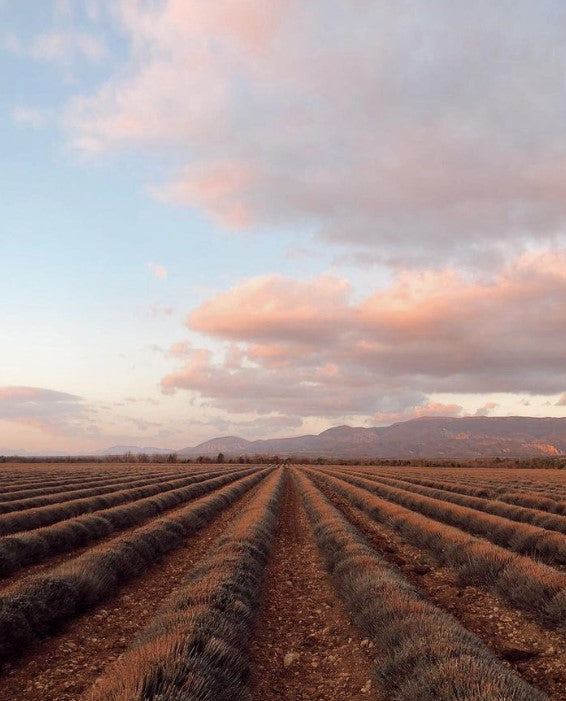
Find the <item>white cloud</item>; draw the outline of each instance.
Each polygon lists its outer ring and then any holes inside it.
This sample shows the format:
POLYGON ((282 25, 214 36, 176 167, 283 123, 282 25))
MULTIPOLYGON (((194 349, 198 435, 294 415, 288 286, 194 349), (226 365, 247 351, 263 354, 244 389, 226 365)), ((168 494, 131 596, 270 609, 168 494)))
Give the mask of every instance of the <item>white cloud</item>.
POLYGON ((168 272, 166 267, 161 265, 156 264, 152 262, 150 262, 147 267, 152 272, 153 276, 159 279, 166 279, 168 272))
POLYGON ((563 239, 566 228, 566 140, 562 117, 566 104, 566 49, 562 34, 566 9, 560 0, 457 3, 447 0, 389 3, 373 0, 355 6, 348 0, 249 0, 241 1, 167 0, 161 3, 128 2, 120 5, 123 28, 131 39, 130 63, 91 94, 77 98, 69 109, 69 121, 76 143, 91 150, 137 147, 178 151, 187 164, 153 189, 162 199, 200 209, 229 229, 287 227, 315 229, 322 239, 349 247, 370 249, 375 257, 394 265, 442 260, 483 267, 499 263, 510 251, 563 239))

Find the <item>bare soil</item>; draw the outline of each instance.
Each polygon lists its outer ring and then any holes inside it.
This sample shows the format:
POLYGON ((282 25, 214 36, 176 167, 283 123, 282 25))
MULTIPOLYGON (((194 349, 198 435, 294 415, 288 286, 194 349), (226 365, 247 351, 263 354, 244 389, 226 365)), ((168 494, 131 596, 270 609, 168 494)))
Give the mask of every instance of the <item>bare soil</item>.
POLYGON ((373 650, 352 625, 327 576, 313 537, 308 519, 300 502, 294 482, 288 478, 279 525, 266 575, 263 599, 251 653, 252 661, 252 699, 259 701, 353 701, 371 698, 384 699, 375 691, 372 680, 373 650))
MULTIPOLYGON (((366 699, 387 700, 373 680, 376 652, 371 642, 356 631, 327 574, 292 474, 289 469, 279 522, 265 579, 252 645, 250 690, 252 701, 358 701, 366 699)), ((84 701, 94 681, 110 667, 152 617, 165 598, 174 594, 191 568, 214 547, 214 543, 257 490, 257 486, 216 517, 211 524, 187 539, 185 543, 121 588, 114 596, 61 627, 49 638, 3 664, 0 670, 0 701, 84 701)), ((551 701, 566 701, 566 642, 563 635, 542 625, 533 617, 512 608, 496 596, 480 587, 462 585, 456 572, 436 562, 432 555, 410 545, 390 529, 374 521, 328 486, 323 491, 357 529, 366 536, 376 551, 437 606, 450 613, 481 639, 504 664, 514 669, 530 683, 547 693, 551 701)), ((29 567, 0 582, 0 592, 31 574, 42 572, 89 549, 85 547, 29 567)), ((53 466, 53 476, 68 474, 62 466, 53 466)), ((516 478, 502 473, 501 479, 516 485, 516 478)), ((102 466, 84 466, 85 474, 102 466)), ((167 513, 186 507, 185 503, 167 513)), ((137 465, 141 474, 147 468, 137 465)))
POLYGON ((163 517, 174 517, 176 513, 181 511, 189 505, 191 501, 187 501, 167 509, 157 516, 150 517, 136 524, 123 528, 117 528, 105 537, 96 540, 89 544, 75 548, 69 552, 55 554, 36 564, 32 564, 26 565, 12 574, 3 576, 0 575, 0 595, 7 593, 15 586, 19 586, 21 582, 24 578, 31 577, 43 573, 72 558, 78 557, 92 548, 101 545, 110 540, 117 537, 125 536, 139 528, 143 528, 163 517))

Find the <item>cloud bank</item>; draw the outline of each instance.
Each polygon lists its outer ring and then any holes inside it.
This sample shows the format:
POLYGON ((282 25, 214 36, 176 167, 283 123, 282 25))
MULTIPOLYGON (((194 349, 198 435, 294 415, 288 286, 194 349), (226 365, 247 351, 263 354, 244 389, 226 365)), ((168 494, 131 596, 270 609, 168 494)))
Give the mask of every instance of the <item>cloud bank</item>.
MULTIPOLYGON (((566 386, 566 335, 566 251, 523 254, 489 281, 479 281, 454 270, 401 272, 390 286, 380 289, 358 302, 351 301, 347 281, 325 276, 306 282, 275 276, 253 278, 208 300, 188 316, 187 327, 222 343, 224 350, 221 358, 208 349, 183 346, 184 364, 161 380, 165 393, 185 388, 199 394, 212 405, 233 412, 277 412, 307 416, 373 415, 379 419, 420 406, 428 410, 427 396, 434 393, 506 393, 559 394, 566 386)), ((443 413, 458 413, 460 406, 443 406, 443 413)), ((481 409, 486 414, 495 407, 490 403, 481 409)))
POLYGON ((66 393, 48 389, 25 386, 5 386, 0 388, 0 420, 7 421, 39 429, 49 433, 62 433, 73 432, 76 428, 78 421, 82 422, 85 417, 85 408, 80 397, 66 393))
POLYGON ((349 0, 247 0, 237 3, 227 0, 168 0, 162 3, 122 0, 115 11, 131 44, 129 65, 102 84, 96 92, 76 98, 69 108, 68 121, 76 146, 94 152, 132 147, 179 154, 186 163, 152 191, 163 200, 200 209, 229 230, 256 227, 269 232, 280 226, 307 227, 328 242, 371 249, 373 255, 393 265, 440 262, 487 266, 534 244, 552 245, 563 238, 566 218, 566 136, 562 125, 566 101, 566 47, 563 41, 566 7, 558 0, 455 3, 450 0, 387 2, 370 0, 353 7, 349 0))

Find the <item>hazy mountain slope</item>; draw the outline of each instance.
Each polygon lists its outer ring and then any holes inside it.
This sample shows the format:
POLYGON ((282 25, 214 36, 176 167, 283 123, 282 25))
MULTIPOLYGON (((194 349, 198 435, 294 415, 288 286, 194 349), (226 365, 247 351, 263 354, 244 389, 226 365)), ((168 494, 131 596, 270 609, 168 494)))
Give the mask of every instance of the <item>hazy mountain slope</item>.
POLYGON ((174 450, 152 447, 129 446, 119 445, 97 451, 95 455, 103 456, 122 455, 127 453, 136 454, 146 454, 150 455, 159 454, 167 454, 174 453, 174 450))
POLYGON ((551 455, 566 454, 566 418, 496 417, 472 417, 460 418, 438 417, 426 417, 394 424, 388 427, 370 428, 342 426, 329 429, 318 435, 308 435, 286 438, 251 441, 235 437, 218 438, 178 452, 181 456, 214 455, 221 451, 227 455, 260 454, 296 455, 332 457, 467 457, 551 455))

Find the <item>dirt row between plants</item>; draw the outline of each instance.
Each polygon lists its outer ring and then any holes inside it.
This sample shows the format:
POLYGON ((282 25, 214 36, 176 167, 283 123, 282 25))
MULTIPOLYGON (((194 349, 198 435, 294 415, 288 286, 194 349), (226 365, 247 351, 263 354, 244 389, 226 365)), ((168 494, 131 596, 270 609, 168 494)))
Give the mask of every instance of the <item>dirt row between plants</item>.
POLYGON ((121 588, 118 594, 64 626, 56 636, 47 639, 32 648, 20 658, 4 663, 0 677, 0 701, 77 701, 91 686, 107 665, 115 661, 127 647, 135 635, 149 620, 166 597, 175 592, 188 571, 203 557, 239 511, 253 496, 259 485, 256 485, 240 499, 219 514, 212 523, 186 540, 184 544, 148 569, 144 576, 130 581, 121 588))
MULTIPOLYGON (((39 563, 26 565, 12 574, 0 577, 0 595, 9 592, 14 586, 18 586, 24 578, 46 573, 49 570, 72 558, 78 557, 94 547, 100 546, 114 538, 125 536, 137 529, 144 528, 164 517, 174 517, 176 513, 181 511, 189 505, 191 500, 188 500, 164 511, 160 514, 148 518, 148 519, 123 528, 117 528, 106 536, 95 540, 89 544, 75 548, 71 551, 52 555, 39 563)), ((193 497, 192 502, 202 497, 193 497)))
POLYGON ((537 621, 525 614, 512 608, 495 595, 479 587, 460 584, 456 573, 445 567, 440 567, 429 554, 403 541, 397 534, 376 522, 329 487, 324 487, 322 491, 350 522, 364 534, 376 551, 401 572, 404 577, 426 594, 429 600, 440 608, 452 614, 460 623, 479 637, 503 663, 513 668, 530 683, 547 693, 551 701, 563 701, 566 697, 566 640, 562 634, 540 626, 537 621))
POLYGON ((303 508, 295 485, 288 472, 280 519, 263 589, 263 595, 251 652, 251 682, 252 700, 257 701, 353 701, 360 699, 379 699, 372 683, 373 651, 352 625, 327 576, 311 532, 310 524, 303 508))

